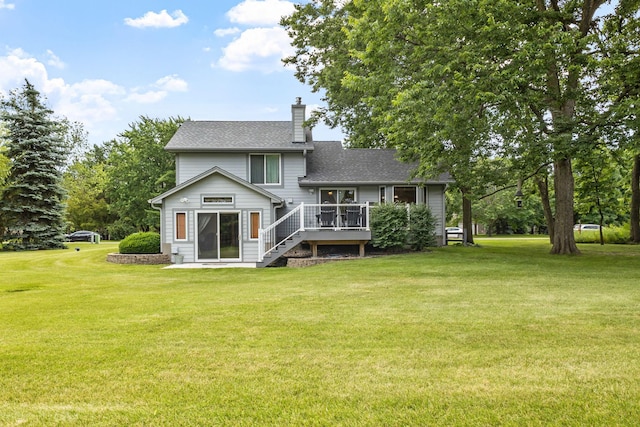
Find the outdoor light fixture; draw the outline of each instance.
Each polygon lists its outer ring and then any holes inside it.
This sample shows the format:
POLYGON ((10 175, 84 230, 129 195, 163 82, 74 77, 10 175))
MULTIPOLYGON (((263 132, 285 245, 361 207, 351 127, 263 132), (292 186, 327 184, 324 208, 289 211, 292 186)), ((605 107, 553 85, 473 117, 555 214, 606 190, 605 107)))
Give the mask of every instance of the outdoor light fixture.
POLYGON ((190 200, 186 197, 184 197, 180 199, 180 202, 183 203, 188 203, 189 201, 190 200))
POLYGON ((515 192, 516 207, 520 209, 521 208, 523 207, 523 201, 522 199, 524 195, 521 189, 522 184, 521 180, 518 180, 516 194, 515 192))

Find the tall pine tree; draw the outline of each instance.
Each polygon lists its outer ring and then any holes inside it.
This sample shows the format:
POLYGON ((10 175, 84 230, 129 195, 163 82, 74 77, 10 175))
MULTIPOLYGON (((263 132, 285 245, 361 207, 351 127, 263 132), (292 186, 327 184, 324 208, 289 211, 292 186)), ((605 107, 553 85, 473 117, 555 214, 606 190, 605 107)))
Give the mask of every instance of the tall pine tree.
POLYGON ((4 227, 2 231, 3 248, 8 249, 23 250, 64 248, 64 234, 63 205, 64 191, 61 185, 62 167, 66 157, 66 150, 60 134, 58 124, 52 117, 53 111, 46 108, 41 99, 41 95, 27 79, 24 86, 11 92, 10 96, 1 102, 0 120, 4 123, 6 130, 5 141, 6 155, 10 160, 10 168, 0 199, 0 213, 4 227))

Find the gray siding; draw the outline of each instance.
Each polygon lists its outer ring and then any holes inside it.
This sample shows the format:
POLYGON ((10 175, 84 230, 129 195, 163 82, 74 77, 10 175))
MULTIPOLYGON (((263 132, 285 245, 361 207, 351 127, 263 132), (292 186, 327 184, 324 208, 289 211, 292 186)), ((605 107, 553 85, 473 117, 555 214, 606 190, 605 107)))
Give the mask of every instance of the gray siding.
POLYGON ((184 262, 194 262, 196 257, 196 213, 204 211, 213 212, 220 212, 231 211, 240 213, 241 229, 241 261, 246 262, 257 262, 258 254, 258 241, 250 239, 249 218, 249 212, 256 211, 261 212, 262 228, 273 222, 271 205, 271 201, 262 194, 258 194, 246 187, 221 175, 216 174, 197 182, 181 191, 168 197, 164 201, 163 236, 163 242, 171 244, 173 253, 177 251, 184 256, 184 262), (187 212, 187 241, 174 241, 174 212, 187 212), (233 196, 233 203, 229 205, 204 205, 201 198, 205 195, 216 195, 233 196), (188 199, 188 202, 180 202, 184 199, 188 199))
POLYGON ((445 208, 445 185, 426 185, 425 190, 426 200, 427 204, 430 208, 432 213, 438 220, 436 228, 436 235, 443 236, 446 223, 445 208))
POLYGON ((178 185, 216 166, 240 178, 247 180, 248 176, 247 154, 241 153, 180 153, 176 158, 176 171, 177 169, 176 184, 178 185))

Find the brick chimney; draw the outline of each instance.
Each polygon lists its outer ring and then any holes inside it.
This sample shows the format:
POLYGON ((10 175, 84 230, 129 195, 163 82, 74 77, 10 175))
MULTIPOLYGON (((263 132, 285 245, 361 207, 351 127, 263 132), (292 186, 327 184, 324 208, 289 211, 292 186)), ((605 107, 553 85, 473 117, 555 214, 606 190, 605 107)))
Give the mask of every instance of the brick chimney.
POLYGON ((293 143, 306 143, 306 130, 303 124, 306 119, 305 115, 306 105, 302 104, 301 97, 296 97, 296 103, 292 105, 292 115, 293 137, 293 143))

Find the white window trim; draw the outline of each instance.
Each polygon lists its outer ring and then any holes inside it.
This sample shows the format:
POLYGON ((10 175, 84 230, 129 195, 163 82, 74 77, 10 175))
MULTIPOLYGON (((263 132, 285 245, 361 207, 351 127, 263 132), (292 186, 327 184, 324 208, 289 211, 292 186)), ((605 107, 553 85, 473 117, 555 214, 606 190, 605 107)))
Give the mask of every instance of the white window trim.
POLYGON ((234 205, 235 201, 235 197, 232 195, 216 195, 208 194, 206 195, 202 195, 201 198, 201 204, 204 206, 217 206, 224 205, 229 206, 234 205), (232 199, 228 202, 226 201, 222 202, 208 202, 204 200, 207 198, 227 198, 232 199))
POLYGON ((396 185, 398 186, 393 186, 392 196, 393 200, 393 203, 396 203, 396 188, 407 188, 412 187, 414 190, 415 203, 418 203, 418 186, 416 185, 396 185))
POLYGON ((386 186, 379 186, 378 196, 378 200, 379 204, 382 204, 387 203, 387 193, 386 186), (384 200, 382 199, 383 193, 384 191, 384 200))
MULTIPOLYGON (((358 203, 358 188, 354 187, 322 187, 319 189, 318 196, 319 200, 321 200, 323 191, 353 191, 354 198, 353 201, 354 203, 358 203)), ((336 204, 340 204, 340 200, 336 200, 336 204)))
POLYGON ((264 183, 252 183, 256 185, 277 186, 282 185, 282 155, 279 153, 249 153, 249 180, 251 183, 252 168, 252 156, 263 156, 263 172, 264 174, 263 179, 264 183), (267 156, 278 156, 278 183, 267 183, 267 156))
POLYGON ((248 226, 249 230, 248 235, 249 240, 254 241, 260 240, 259 239, 260 230, 264 227, 262 227, 262 212, 260 211, 249 211, 249 217, 248 226), (258 214, 258 237, 253 238, 251 235, 252 229, 252 225, 251 220, 252 214, 258 214))
POLYGON ((183 242, 188 241, 189 233, 189 216, 187 211, 174 211, 173 216, 173 240, 177 242, 183 242), (185 238, 180 240, 177 236, 177 218, 178 214, 184 214, 185 222, 185 238))

